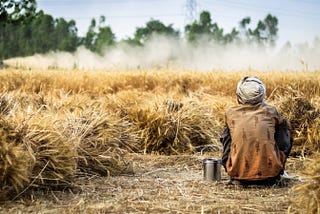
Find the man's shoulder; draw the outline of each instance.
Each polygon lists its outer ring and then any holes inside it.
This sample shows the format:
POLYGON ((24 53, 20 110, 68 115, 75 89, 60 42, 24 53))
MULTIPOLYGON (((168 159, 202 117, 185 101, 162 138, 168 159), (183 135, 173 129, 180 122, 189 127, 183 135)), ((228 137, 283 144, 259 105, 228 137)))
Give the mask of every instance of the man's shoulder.
POLYGON ((231 106, 226 109, 226 112, 227 114, 231 112, 238 111, 243 107, 241 105, 237 105, 235 106, 231 106))
POLYGON ((233 112, 250 111, 268 111, 270 113, 276 113, 278 112, 276 107, 265 102, 260 103, 255 105, 249 105, 241 104, 227 108, 226 113, 227 114, 232 114, 233 112))
POLYGON ((277 112, 277 108, 276 107, 265 102, 264 101, 261 105, 261 107, 267 109, 269 111, 277 112))

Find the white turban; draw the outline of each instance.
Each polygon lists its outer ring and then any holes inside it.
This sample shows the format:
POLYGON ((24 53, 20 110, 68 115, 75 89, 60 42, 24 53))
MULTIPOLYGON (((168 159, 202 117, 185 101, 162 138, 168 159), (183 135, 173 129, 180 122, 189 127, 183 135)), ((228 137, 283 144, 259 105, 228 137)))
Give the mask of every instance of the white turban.
POLYGON ((256 104, 262 102, 264 98, 266 92, 266 88, 262 81, 257 77, 253 76, 248 76, 244 78, 237 84, 237 89, 236 93, 238 97, 239 102, 243 104, 256 104))

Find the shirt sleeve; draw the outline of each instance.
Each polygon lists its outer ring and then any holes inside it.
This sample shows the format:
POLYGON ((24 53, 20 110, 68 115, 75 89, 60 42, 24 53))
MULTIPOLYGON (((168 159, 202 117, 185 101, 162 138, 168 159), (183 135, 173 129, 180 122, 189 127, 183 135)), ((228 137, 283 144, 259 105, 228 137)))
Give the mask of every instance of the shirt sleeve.
POLYGON ((288 157, 292 148, 293 142, 293 140, 292 129, 289 121, 287 120, 276 110, 277 118, 278 123, 276 123, 275 130, 275 141, 280 151, 282 151, 285 153, 286 157, 288 157))
POLYGON ((228 159, 230 151, 230 147, 231 143, 232 142, 229 128, 226 126, 224 129, 222 134, 220 138, 220 142, 222 143, 223 147, 223 151, 221 161, 221 163, 224 167, 226 171, 226 163, 228 159))

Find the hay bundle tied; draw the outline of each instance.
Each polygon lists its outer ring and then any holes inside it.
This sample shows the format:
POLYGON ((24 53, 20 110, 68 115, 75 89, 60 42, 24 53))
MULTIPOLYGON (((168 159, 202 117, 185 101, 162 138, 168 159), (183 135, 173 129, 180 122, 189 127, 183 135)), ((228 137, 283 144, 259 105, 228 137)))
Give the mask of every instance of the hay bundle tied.
POLYGON ((218 121, 215 116, 210 107, 202 105, 196 101, 187 101, 184 103, 169 99, 159 105, 155 105, 154 109, 147 109, 138 111, 133 117, 134 122, 141 131, 141 138, 143 139, 142 150, 146 153, 172 154, 191 153, 195 151, 204 145, 217 144, 217 140, 220 132, 220 128, 218 124, 218 121))
POLYGON ((76 147, 70 139, 63 135, 55 127, 59 120, 56 119, 49 116, 42 116, 33 118, 34 123, 30 125, 26 138, 31 142, 31 146, 36 160, 32 175, 33 183, 42 187, 60 187, 69 186, 76 173, 76 159, 77 155, 76 151, 76 147))
POLYGON ((72 114, 70 114, 66 122, 65 135, 71 137, 77 146, 77 154, 78 168, 83 172, 91 174, 108 175, 117 175, 123 173, 127 173, 129 169, 126 162, 123 157, 125 153, 135 151, 138 140, 138 136, 132 131, 131 124, 123 120, 111 116, 96 109, 94 110, 83 111, 79 116, 72 114))
POLYGON ((295 193, 294 198, 294 200, 293 200, 298 207, 302 213, 320 213, 320 153, 315 153, 311 162, 309 162, 309 163, 304 171, 304 173, 307 177, 305 181, 300 184, 299 184, 293 188, 293 192, 295 193))
POLYGON ((286 98, 282 98, 278 103, 279 112, 283 114, 290 122, 294 133, 294 141, 293 152, 299 153, 303 152, 307 153, 311 153, 320 149, 319 142, 319 128, 320 110, 313 105, 307 98, 298 96, 299 97, 293 96, 287 96, 286 98))
POLYGON ((22 189, 26 187, 30 181, 31 173, 34 163, 33 155, 24 142, 22 133, 14 129, 15 128, 5 120, 1 118, 0 121, 0 200, 3 199, 4 201, 7 197, 11 197, 15 194, 19 193, 22 189))

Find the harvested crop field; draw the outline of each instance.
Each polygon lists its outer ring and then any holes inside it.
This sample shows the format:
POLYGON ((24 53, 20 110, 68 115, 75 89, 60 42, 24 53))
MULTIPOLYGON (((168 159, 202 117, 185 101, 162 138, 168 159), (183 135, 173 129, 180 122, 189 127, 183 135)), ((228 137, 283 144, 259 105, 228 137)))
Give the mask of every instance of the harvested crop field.
MULTIPOLYGON (((140 155, 134 154, 127 158, 133 164, 134 174, 110 177, 109 178, 93 176, 75 179, 72 188, 61 191, 49 190, 38 190, 28 194, 33 197, 24 197, 12 203, 7 204, 1 211, 20 212, 69 213, 220 213, 284 213, 298 211, 291 205, 291 198, 293 195, 291 188, 299 182, 297 180, 287 181, 286 186, 270 187, 245 187, 228 184, 226 175, 224 173, 220 182, 213 182, 203 180, 202 166, 198 156, 184 155, 174 156, 140 155)), ((288 164, 288 173, 292 173, 296 174, 302 167, 302 160, 291 158, 288 164)), ((217 156, 217 153, 210 153, 207 155, 217 156)))
POLYGON ((0 110, 1 114, 0 129, 2 137, 0 144, 0 184, 1 213, 319 213, 320 209, 319 151, 320 147, 319 134, 320 72, 260 72, 248 71, 234 72, 212 71, 208 72, 163 70, 133 71, 31 70, 33 69, 2 69, 0 75, 1 101, 0 110), (228 183, 228 176, 223 172, 221 182, 204 181, 201 160, 206 157, 221 157, 219 137, 224 126, 224 113, 227 108, 236 103, 234 98, 236 83, 245 75, 258 75, 267 85, 267 101, 278 107, 280 112, 290 121, 294 129, 294 145, 286 166, 287 174, 298 176, 271 187, 252 186, 246 187, 228 183), (200 150, 210 144, 216 149, 200 155, 200 150))

